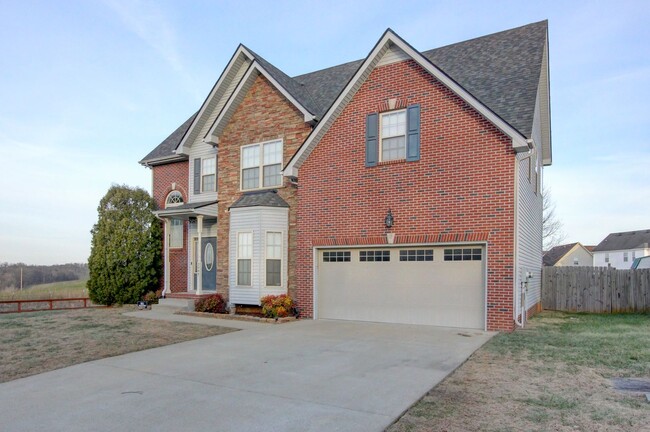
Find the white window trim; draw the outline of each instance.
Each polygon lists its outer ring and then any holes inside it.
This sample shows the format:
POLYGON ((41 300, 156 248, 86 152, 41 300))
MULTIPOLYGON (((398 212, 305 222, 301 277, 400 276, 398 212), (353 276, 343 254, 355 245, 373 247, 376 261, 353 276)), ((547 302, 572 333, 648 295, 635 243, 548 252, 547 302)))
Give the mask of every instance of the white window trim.
MULTIPOLYGON (((406 159, 407 144, 408 132, 408 119, 407 108, 397 109, 383 112, 379 112, 378 133, 378 139, 379 143, 378 148, 378 162, 385 162, 405 161, 406 159), (405 157, 398 159, 391 159, 387 161, 383 160, 383 133, 382 135, 383 127, 382 128, 383 120, 383 116, 391 114, 398 113, 399 112, 404 112, 405 116, 404 141, 404 151, 405 157)), ((397 137, 403 135, 395 135, 387 138, 392 138, 397 137)))
POLYGON ((236 231, 235 246, 235 286, 240 287, 248 288, 254 286, 253 282, 254 266, 254 235, 253 231, 236 231), (250 259, 251 263, 250 270, 250 285, 243 285, 239 284, 238 273, 239 259, 250 259), (251 234, 251 258, 240 258, 239 253, 239 234, 251 234))
POLYGON ((284 250, 285 242, 285 232, 281 230, 266 230, 264 233, 263 261, 264 287, 270 289, 279 289, 285 287, 285 279, 284 275, 285 265, 285 248, 284 250), (281 260, 280 275, 280 285, 276 285, 272 286, 267 285, 267 275, 266 271, 267 255, 267 238, 268 233, 279 233, 281 238, 281 255, 280 262, 281 260))
POLYGON ((213 155, 209 157, 202 157, 201 160, 200 186, 200 190, 202 194, 205 193, 210 193, 217 192, 217 155, 213 155), (214 186, 213 190, 206 191, 204 188, 204 177, 208 175, 214 175, 215 179, 214 186), (214 159, 215 169, 213 174, 205 174, 204 165, 204 160, 214 159))
POLYGON ((166 195, 165 200, 165 208, 176 207, 184 204, 185 202, 183 198, 183 196, 181 192, 177 190, 172 190, 166 195), (181 198, 182 202, 178 203, 168 203, 169 198, 174 194, 179 194, 181 198))
POLYGON ((170 232, 168 233, 169 237, 169 249, 183 249, 184 245, 184 240, 185 234, 184 236, 185 225, 183 220, 181 219, 174 218, 170 218, 170 222, 169 226, 170 228, 170 232), (173 221, 178 219, 181 223, 180 227, 181 235, 180 242, 180 246, 173 246, 172 243, 173 221))
MULTIPOLYGON (((240 146, 240 163, 239 167, 240 187, 241 192, 262 190, 275 189, 283 187, 283 178, 284 180, 282 169, 280 172, 280 184, 273 186, 263 186, 263 169, 265 165, 262 164, 263 160, 263 145, 272 143, 279 142, 281 146, 281 158, 280 167, 282 168, 284 157, 284 142, 282 138, 261 142, 240 146), (259 168, 259 180, 257 188, 243 189, 243 160, 244 148, 259 146, 260 163, 257 167, 259 168)), ((276 164, 268 164, 272 166, 276 164)))

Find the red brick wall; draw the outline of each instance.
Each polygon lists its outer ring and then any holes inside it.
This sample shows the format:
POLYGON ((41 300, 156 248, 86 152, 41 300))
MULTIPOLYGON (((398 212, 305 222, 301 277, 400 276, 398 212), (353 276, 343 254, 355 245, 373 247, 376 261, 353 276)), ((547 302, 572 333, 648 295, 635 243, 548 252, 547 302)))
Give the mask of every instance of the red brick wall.
MULTIPOLYGON (((173 190, 179 191, 183 196, 184 202, 189 201, 188 187, 189 175, 188 171, 189 165, 187 161, 183 161, 153 167, 153 196, 159 209, 164 209, 167 195, 173 190), (175 183, 175 189, 172 189, 172 183, 175 183)), ((188 223, 184 222, 183 248, 169 249, 170 275, 170 288, 172 292, 187 292, 187 270, 188 248, 187 243, 188 237, 188 223)), ((164 281, 161 277, 160 287, 164 289, 164 281)))
POLYGON ((334 238, 382 236, 386 233, 383 221, 389 207, 395 218, 395 224, 391 232, 401 235, 435 235, 441 233, 489 232, 488 251, 488 330, 513 330, 514 180, 515 161, 510 139, 414 62, 406 61, 376 68, 299 170, 298 245, 297 260, 292 262, 297 269, 297 300, 305 315, 313 316, 312 243, 334 238), (421 160, 416 162, 399 162, 365 168, 365 118, 368 113, 379 111, 390 98, 396 98, 403 104, 421 104, 421 160))
MULTIPOLYGON (((218 233, 217 276, 218 291, 227 296, 229 261, 229 216, 228 208, 241 196, 240 187, 240 146, 283 138, 284 165, 288 162, 311 131, 311 127, 305 123, 302 113, 297 109, 263 76, 259 76, 254 83, 233 115, 220 138, 218 153, 218 214, 217 229, 218 233)), ((288 288, 290 294, 295 295, 295 269, 296 237, 295 233, 296 219, 296 203, 295 188, 289 184, 287 179, 283 178, 284 185, 278 188, 278 194, 290 205, 289 218, 289 245, 288 288)))

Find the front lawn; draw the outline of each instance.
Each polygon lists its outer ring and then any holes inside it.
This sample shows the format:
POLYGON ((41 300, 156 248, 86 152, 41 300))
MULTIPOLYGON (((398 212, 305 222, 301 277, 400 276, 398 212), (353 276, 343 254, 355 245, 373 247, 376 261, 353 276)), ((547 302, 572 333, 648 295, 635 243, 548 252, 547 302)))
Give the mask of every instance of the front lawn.
POLYGON ((650 422, 650 405, 643 394, 624 394, 613 389, 610 377, 629 377, 650 378, 650 315, 594 315, 545 312, 531 319, 526 328, 510 334, 499 334, 473 355, 468 361, 406 412, 404 416, 387 430, 391 432, 428 431, 593 431, 646 430, 650 422))
POLYGON ((6 314, 0 315, 0 383, 88 361, 210 336, 236 331, 229 328, 135 318, 123 316, 125 312, 136 310, 132 305, 123 307, 83 309, 64 311, 52 311, 6 314))

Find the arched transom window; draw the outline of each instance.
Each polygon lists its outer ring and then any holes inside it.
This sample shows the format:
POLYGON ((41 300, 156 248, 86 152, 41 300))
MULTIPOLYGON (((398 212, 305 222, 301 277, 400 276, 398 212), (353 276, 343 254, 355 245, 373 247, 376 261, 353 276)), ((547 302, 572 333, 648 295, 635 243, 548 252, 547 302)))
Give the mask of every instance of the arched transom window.
POLYGON ((182 195, 179 191, 171 191, 166 198, 165 207, 173 207, 181 205, 184 203, 182 195))

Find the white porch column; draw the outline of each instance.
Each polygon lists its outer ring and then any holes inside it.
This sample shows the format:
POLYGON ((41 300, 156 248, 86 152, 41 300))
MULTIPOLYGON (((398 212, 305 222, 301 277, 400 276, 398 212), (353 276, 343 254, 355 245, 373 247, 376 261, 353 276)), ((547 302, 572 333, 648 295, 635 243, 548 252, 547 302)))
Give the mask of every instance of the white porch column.
POLYGON ((171 231, 171 219, 165 217, 164 222, 164 280, 163 297, 170 293, 170 270, 169 247, 171 231))
POLYGON ((202 294, 202 254, 203 252, 201 243, 202 241, 203 215, 197 215, 197 232, 198 238, 197 243, 197 255, 196 259, 197 281, 196 294, 202 294))

